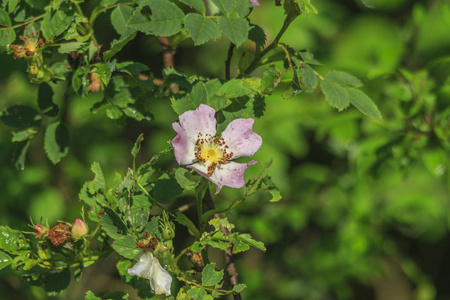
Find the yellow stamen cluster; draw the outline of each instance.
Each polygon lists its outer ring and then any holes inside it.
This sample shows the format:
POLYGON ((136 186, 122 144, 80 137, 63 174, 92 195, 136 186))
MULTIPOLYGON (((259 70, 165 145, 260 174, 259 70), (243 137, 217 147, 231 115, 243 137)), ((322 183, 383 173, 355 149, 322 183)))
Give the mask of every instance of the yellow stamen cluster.
POLYGON ((213 136, 207 134, 203 139, 203 134, 199 133, 197 138, 195 152, 195 156, 197 160, 207 164, 207 174, 211 177, 216 167, 225 163, 225 162, 233 157, 233 152, 227 152, 228 148, 223 138, 219 139, 217 133, 213 136))
POLYGON ((25 36, 20 36, 19 39, 23 41, 23 45, 9 45, 10 48, 15 51, 14 58, 30 57, 34 55, 37 50, 45 44, 41 37, 40 39, 39 36, 39 31, 37 30, 31 34, 32 35, 28 34, 25 36))

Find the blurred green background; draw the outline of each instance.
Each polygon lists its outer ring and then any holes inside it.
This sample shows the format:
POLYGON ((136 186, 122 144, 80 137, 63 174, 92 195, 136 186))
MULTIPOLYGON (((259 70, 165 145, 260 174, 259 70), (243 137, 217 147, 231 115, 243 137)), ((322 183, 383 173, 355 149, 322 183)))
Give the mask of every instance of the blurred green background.
MULTIPOLYGON (((265 116, 256 121, 254 129, 263 137, 263 145, 254 158, 263 162, 273 159, 269 172, 282 190, 283 199, 277 203, 269 203, 264 195, 250 198, 228 217, 241 230, 266 243, 267 251, 252 250, 235 258, 240 280, 249 286, 242 294, 243 299, 307 299, 315 300, 350 299, 405 300, 450 299, 449 165, 450 157, 450 1, 372 0, 373 8, 368 8, 358 0, 332 1, 312 1, 320 14, 297 18, 280 41, 298 49, 309 49, 323 65, 316 70, 323 75, 333 69, 351 72, 364 82, 364 90, 378 106, 383 116, 383 123, 370 119, 351 107, 341 113, 328 106, 319 90, 313 94, 299 94, 287 101, 279 92, 267 98, 265 116)), ((52 224, 59 220, 71 221, 80 216, 81 205, 77 195, 83 183, 93 178, 89 168, 92 162, 100 161, 106 177, 111 183, 115 172, 125 173, 131 162, 130 150, 137 136, 143 132, 145 138, 139 159, 143 162, 166 147, 175 134, 170 125, 178 118, 171 108, 169 99, 148 99, 155 120, 146 123, 127 120, 126 125, 117 124, 107 118, 104 111, 91 113, 90 108, 101 99, 101 95, 64 99, 65 82, 55 86, 55 100, 68 105, 66 123, 71 135, 70 154, 55 166, 47 159, 43 149, 43 133, 38 134, 30 144, 24 170, 17 170, 13 163, 16 147, 11 142, 11 129, 0 123, 0 224, 27 231, 33 230, 27 224, 42 218, 52 224)), ((225 38, 200 47, 186 43, 179 46, 175 59, 176 69, 185 73, 222 78, 228 45, 225 38)), ((6 55, 0 52, 0 109, 17 103, 36 106, 37 86, 28 82, 25 62, 6 55)), ((67 292, 51 299, 81 299, 88 288, 98 294, 123 288, 111 259, 87 269, 80 282, 71 284, 67 292)), ((156 39, 139 34, 116 58, 121 61, 132 60, 148 64, 156 77, 161 77, 162 57, 156 39)), ((26 285, 8 268, 0 270, 0 299, 48 299, 42 289, 26 285)), ((261 0, 261 6, 254 9, 249 19, 266 31, 268 41, 272 41, 283 23, 283 10, 270 1, 261 0)), ((97 21, 98 42, 108 45, 115 36, 107 13, 97 21)), ((242 192, 224 188, 215 201, 225 201, 242 192)), ((248 169, 247 179, 260 172, 259 165, 248 169)), ((193 199, 187 197, 171 204, 174 208, 193 199)), ((236 68, 241 52, 237 49, 232 63, 236 68)), ((174 159, 165 161, 168 168, 177 166, 174 159)), ((87 2, 86 11, 93 5, 87 2)))

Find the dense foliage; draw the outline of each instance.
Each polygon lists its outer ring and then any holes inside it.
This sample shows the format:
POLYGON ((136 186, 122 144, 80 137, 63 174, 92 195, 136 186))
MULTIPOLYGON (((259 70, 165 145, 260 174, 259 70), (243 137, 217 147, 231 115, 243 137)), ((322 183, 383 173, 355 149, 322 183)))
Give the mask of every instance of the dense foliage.
POLYGON ((170 0, 59 0, 31 1, 5 0, 0 3, 0 89, 3 95, 0 104, 0 188, 2 195, 0 218, 0 295, 22 299, 215 299, 445 299, 449 297, 449 222, 450 80, 450 4, 444 0, 426 1, 399 0, 343 1, 170 0))

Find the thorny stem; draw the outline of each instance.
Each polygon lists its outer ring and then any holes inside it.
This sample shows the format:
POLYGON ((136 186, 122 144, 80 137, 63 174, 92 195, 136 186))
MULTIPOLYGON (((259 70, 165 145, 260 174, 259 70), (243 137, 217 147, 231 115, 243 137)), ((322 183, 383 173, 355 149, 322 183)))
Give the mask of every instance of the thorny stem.
POLYGON ((231 61, 233 53, 234 47, 235 49, 235 44, 231 43, 230 42, 230 46, 229 46, 227 59, 225 62, 225 78, 226 80, 230 80, 231 75, 230 74, 231 61))
POLYGON ((282 27, 277 35, 270 45, 263 50, 259 55, 256 55, 253 61, 249 67, 244 71, 242 75, 247 75, 249 74, 256 69, 259 65, 260 60, 269 52, 279 45, 278 44, 278 43, 282 36, 285 32, 291 23, 292 22, 291 17, 290 19, 288 15, 284 22, 282 27))
MULTIPOLYGON (((237 285, 238 285, 237 273, 236 270, 233 257, 232 248, 233 247, 229 247, 226 252, 225 257, 226 259, 227 271, 230 278, 230 282, 233 287, 237 285)), ((212 199, 208 189, 206 192, 203 200, 206 202, 207 207, 211 210, 215 210, 215 205, 212 199)), ((220 226, 220 229, 222 233, 226 236, 230 235, 230 233, 227 229, 227 228, 220 226)), ((240 300, 242 299, 240 293, 236 293, 238 294, 233 294, 233 299, 236 300, 240 300)), ((220 218, 220 216, 217 212, 215 215, 214 213, 214 218, 220 218)))

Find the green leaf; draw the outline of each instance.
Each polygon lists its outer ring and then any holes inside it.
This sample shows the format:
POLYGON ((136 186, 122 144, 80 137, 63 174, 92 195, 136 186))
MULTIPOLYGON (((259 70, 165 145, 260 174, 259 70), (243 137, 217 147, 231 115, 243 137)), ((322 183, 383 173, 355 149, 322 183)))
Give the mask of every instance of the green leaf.
POLYGON ((0 249, 6 252, 13 254, 18 254, 20 249, 26 248, 27 244, 22 233, 20 231, 12 229, 6 226, 0 226, 0 249))
POLYGON ((133 8, 129 6, 125 5, 118 5, 111 13, 111 23, 118 34, 122 35, 126 33, 129 29, 127 25, 127 23, 133 13, 133 8))
POLYGON ((178 183, 183 189, 190 190, 195 188, 200 182, 202 178, 200 175, 191 173, 190 171, 184 168, 177 168, 175 173, 175 177, 178 183))
POLYGON ((117 63, 116 66, 117 70, 121 72, 124 72, 130 75, 136 80, 140 80, 138 75, 142 72, 147 71, 149 68, 145 65, 141 63, 133 62, 120 62, 122 63, 117 63))
POLYGON ((331 106, 337 108, 340 112, 348 106, 350 102, 349 97, 346 90, 340 83, 333 81, 328 80, 324 78, 321 82, 321 88, 328 102, 331 106))
POLYGON ((141 13, 142 7, 137 7, 139 8, 136 8, 131 16, 128 21, 127 25, 131 28, 138 30, 145 33, 150 33, 151 28, 150 24, 151 22, 149 18, 141 13))
POLYGON ((55 296, 67 288, 70 282, 71 276, 70 270, 67 268, 62 271, 57 273, 53 273, 47 277, 44 283, 44 288, 48 295, 53 296, 55 296))
POLYGON ((155 183, 152 191, 154 197, 158 202, 166 204, 170 202, 180 195, 183 190, 178 183, 174 175, 165 173, 160 177, 158 179, 155 183))
POLYGON ((99 191, 101 189, 106 189, 106 182, 101 168, 99 163, 97 162, 93 162, 91 166, 91 170, 95 175, 94 179, 89 183, 89 187, 95 192, 99 191))
MULTIPOLYGON (((231 245, 227 242, 222 240, 217 240, 207 239, 202 241, 202 244, 206 244, 211 246, 212 247, 219 249, 223 251, 226 251, 230 246, 231 245)), ((223 235, 221 232, 218 232, 218 234, 222 234, 223 235)))
POLYGON ((202 0, 181 0, 179 1, 189 6, 194 8, 200 12, 204 15, 206 12, 205 6, 202 0))
POLYGON ((106 51, 103 55, 104 60, 107 61, 109 60, 118 52, 129 42, 136 36, 137 31, 135 30, 131 30, 129 31, 128 31, 124 34, 117 40, 114 40, 111 44, 110 50, 106 51))
POLYGON ((251 10, 252 6, 249 0, 235 0, 235 9, 238 16, 243 19, 244 18, 246 18, 249 14, 251 10))
POLYGON ((52 89, 48 83, 42 83, 39 85, 38 96, 38 104, 40 111, 44 114, 48 116, 53 117, 57 116, 59 109, 57 105, 53 103, 52 99, 54 94, 52 89))
POLYGON ((175 34, 182 29, 183 20, 185 16, 183 12, 180 8, 173 3, 167 0, 148 0, 150 7, 152 11, 152 17, 150 25, 150 30, 154 35, 163 36, 170 36, 175 34))
POLYGON ((131 153, 134 159, 135 158, 139 152, 141 145, 141 144, 144 139, 142 132, 138 137, 132 149, 131 153))
POLYGON ((77 50, 81 48, 85 43, 83 42, 75 41, 77 42, 73 42, 61 43, 59 49, 58 47, 58 52, 62 54, 67 54, 77 50))
POLYGON ((179 212, 176 212, 176 216, 174 220, 180 224, 187 227, 189 231, 190 235, 191 233, 197 240, 200 236, 200 234, 198 230, 191 220, 189 219, 183 214, 179 212))
POLYGON ((212 2, 216 5, 220 12, 227 16, 234 10, 236 2, 236 0, 212 0, 212 2))
POLYGON ((44 145, 44 149, 48 157, 53 164, 57 164, 60 160, 68 154, 69 150, 69 133, 67 129, 63 124, 58 121, 48 126, 45 132, 44 145))
POLYGON ((266 41, 266 36, 264 31, 261 27, 257 25, 251 24, 251 28, 248 35, 249 40, 253 41, 257 45, 261 47, 262 47, 265 45, 266 41))
POLYGON ((220 38, 220 31, 216 23, 212 19, 196 14, 191 13, 186 16, 184 22, 185 26, 188 32, 194 41, 194 45, 200 45, 205 43, 211 39, 216 39, 220 38))
POLYGON ((2 251, 0 251, 0 270, 8 266, 12 263, 12 259, 9 255, 2 251))
POLYGON ((126 258, 131 259, 132 259, 138 255, 142 250, 136 247, 135 242, 136 244, 136 239, 133 237, 128 235, 126 236, 118 239, 114 241, 112 245, 113 249, 120 255, 126 258))
POLYGON ((28 138, 28 140, 20 142, 15 143, 14 155, 15 167, 19 170, 23 170, 25 166, 26 153, 30 144, 30 140, 28 138))
POLYGON ((13 133, 12 142, 21 142, 31 138, 38 132, 38 130, 34 128, 29 128, 24 130, 16 132, 13 133))
POLYGON ((12 25, 11 20, 8 13, 5 10, 1 9, 0 10, 0 25, 6 27, 10 27, 12 25))
POLYGON ((200 300, 210 300, 215 299, 210 295, 208 295, 206 291, 204 289, 200 288, 192 288, 187 291, 187 294, 193 298, 189 298, 191 299, 200 300))
POLYGON ((235 242, 233 249, 233 253, 237 253, 248 250, 250 246, 251 246, 260 250, 265 251, 266 249, 263 243, 259 241, 252 239, 251 235, 246 233, 242 234, 238 234, 236 233, 232 235, 232 237, 235 242))
POLYGON ((237 293, 241 293, 245 288, 247 288, 246 284, 240 283, 242 284, 238 284, 233 287, 233 292, 237 293))
POLYGON ((15 41, 16 37, 16 34, 14 30, 10 28, 6 28, 2 30, 0 30, 0 47, 4 47, 11 44, 15 41))
POLYGON ((222 85, 218 79, 214 79, 209 81, 205 83, 205 87, 207 95, 207 100, 206 104, 218 111, 230 105, 231 101, 226 97, 222 95, 218 95, 219 92, 222 85))
POLYGON ((279 78, 280 76, 279 71, 275 65, 269 65, 264 71, 262 75, 260 89, 261 93, 266 94, 271 94, 272 92, 278 84, 279 78))
POLYGON ((222 228, 221 227, 225 228, 229 231, 231 232, 235 227, 234 224, 230 223, 227 218, 212 218, 208 223, 213 226, 214 226, 215 230, 218 231, 222 228))
POLYGON ((202 285, 205 286, 213 286, 217 284, 222 280, 224 272, 223 270, 217 271, 215 271, 215 268, 216 264, 214 263, 209 263, 209 264, 205 266, 202 272, 202 285))
POLYGON ((94 293, 90 291, 87 291, 85 295, 85 300, 102 300, 102 298, 98 297, 96 297, 94 293))
POLYGON ((238 47, 247 40, 248 34, 250 27, 248 23, 245 19, 235 18, 230 18, 221 16, 218 23, 220 28, 229 39, 234 44, 238 47))
POLYGON ((315 59, 313 54, 310 51, 306 50, 300 50, 299 53, 303 61, 308 64, 319 65, 321 64, 315 59))
POLYGON ((302 87, 303 91, 307 93, 313 93, 317 85, 317 77, 313 70, 308 64, 304 64, 302 68, 301 67, 302 87))
POLYGON ((270 200, 270 202, 278 202, 282 197, 280 193, 280 191, 276 184, 273 182, 270 176, 266 176, 261 180, 261 184, 265 185, 269 192, 271 193, 272 197, 270 200))
POLYGON ((180 115, 186 111, 195 109, 201 104, 206 104, 207 100, 207 93, 206 88, 203 82, 197 82, 192 88, 190 92, 183 96, 179 94, 175 95, 171 98, 172 106, 175 112, 180 115))
POLYGON ((229 98, 235 98, 249 95, 253 93, 253 91, 244 84, 244 80, 240 79, 233 79, 224 83, 220 89, 218 93, 220 95, 225 95, 229 98))
POLYGON ((65 31, 68 27, 72 21, 72 17, 67 15, 61 10, 56 11, 53 16, 51 10, 47 10, 47 11, 41 24, 41 30, 43 35, 45 39, 51 41, 55 37, 59 35, 65 31))
POLYGON ((363 113, 380 121, 382 121, 382 116, 374 102, 365 94, 361 91, 353 88, 347 88, 346 90, 350 101, 352 105, 356 107, 357 109, 363 113))
POLYGON ((37 111, 33 108, 29 106, 23 105, 14 105, 7 108, 0 113, 0 119, 5 125, 17 128, 26 128, 35 126, 37 127, 41 125, 41 117, 37 111))
POLYGON ((362 82, 357 78, 349 73, 337 71, 329 71, 325 77, 326 79, 338 82, 344 84, 349 85, 353 87, 358 88, 363 86, 362 82))

